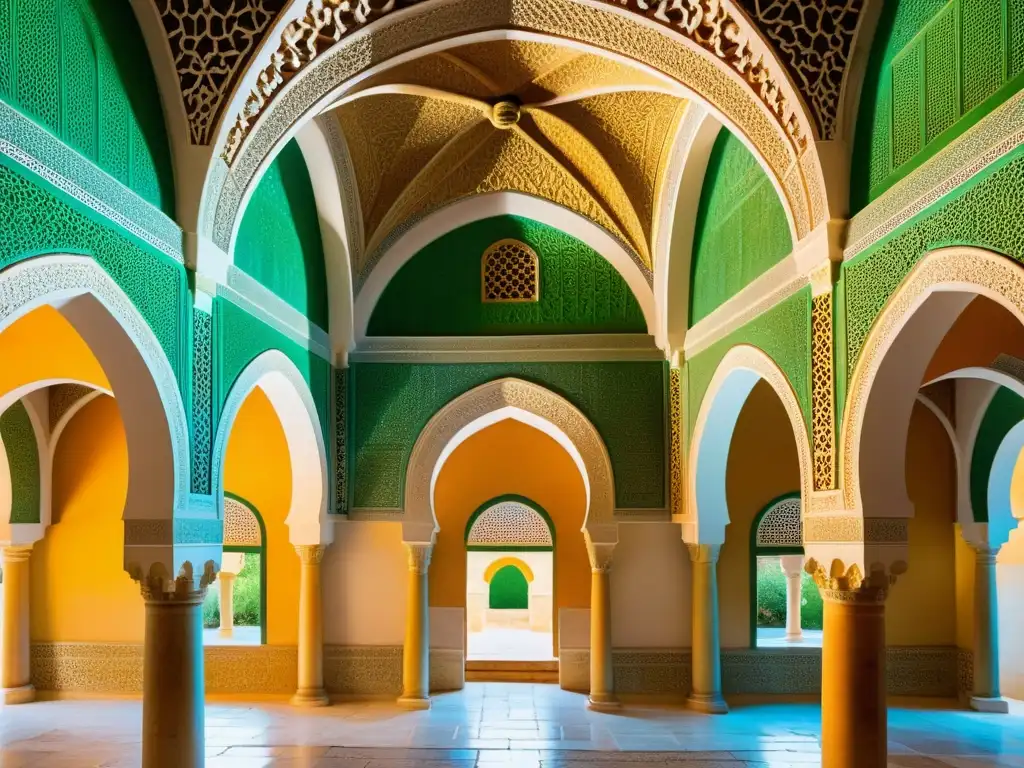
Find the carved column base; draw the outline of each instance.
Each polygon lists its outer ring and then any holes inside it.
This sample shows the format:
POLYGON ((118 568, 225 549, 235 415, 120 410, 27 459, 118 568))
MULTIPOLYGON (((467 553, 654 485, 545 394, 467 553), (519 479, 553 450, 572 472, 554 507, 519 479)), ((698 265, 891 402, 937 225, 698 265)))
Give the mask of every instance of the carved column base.
POLYGON ((409 710, 429 710, 431 707, 431 701, 429 697, 410 696, 402 695, 397 701, 398 707, 409 710))
POLYGON ((726 702, 722 696, 717 694, 693 694, 687 698, 687 704, 688 708, 706 714, 726 714, 730 711, 726 702))
POLYGON ((588 708, 597 711, 603 711, 616 710, 620 708, 620 703, 617 699, 614 694, 606 693, 607 694, 591 693, 588 697, 588 708))
POLYGON ((1009 710, 1008 702, 1002 698, 989 698, 972 696, 969 701, 970 708, 976 711, 990 713, 1007 714, 1009 710))
POLYGON ((330 700, 323 688, 318 689, 300 689, 291 697, 290 702, 293 706, 314 708, 315 707, 322 707, 330 705, 330 700))
POLYGON ((28 684, 23 686, 3 689, 2 696, 3 704, 8 705, 29 703, 35 700, 36 696, 36 690, 32 684, 28 684))

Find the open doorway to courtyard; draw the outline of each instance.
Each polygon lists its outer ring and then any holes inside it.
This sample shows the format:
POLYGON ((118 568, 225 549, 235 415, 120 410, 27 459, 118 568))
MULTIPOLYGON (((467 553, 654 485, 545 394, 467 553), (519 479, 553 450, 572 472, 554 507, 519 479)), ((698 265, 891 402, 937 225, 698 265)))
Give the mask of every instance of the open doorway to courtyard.
POLYGON ((818 589, 804 569, 800 496, 794 493, 776 499, 769 503, 755 519, 752 528, 751 554, 752 599, 751 646, 759 648, 798 647, 822 647, 823 605, 818 589))
POLYGON ((496 551, 471 551, 467 553, 467 661, 553 661, 553 553, 548 551, 516 552, 496 551))
POLYGON ((533 502, 523 497, 505 496, 487 502, 468 520, 466 531, 466 550, 467 662, 551 662, 555 660, 554 623, 554 529, 546 512, 533 502))

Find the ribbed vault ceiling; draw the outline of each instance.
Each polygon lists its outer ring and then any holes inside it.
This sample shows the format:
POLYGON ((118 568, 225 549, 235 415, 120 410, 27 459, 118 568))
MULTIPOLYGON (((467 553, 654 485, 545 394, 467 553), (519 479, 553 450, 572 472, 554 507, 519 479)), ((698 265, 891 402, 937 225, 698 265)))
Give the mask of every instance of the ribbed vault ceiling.
POLYGON ((404 223, 462 197, 497 191, 514 191, 541 197, 577 212, 611 232, 636 253, 638 260, 653 270, 651 241, 658 196, 674 136, 686 102, 662 81, 633 66, 568 47, 531 41, 501 40, 463 46, 410 61, 371 78, 346 95, 332 111, 347 141, 360 202, 365 243, 354 267, 357 273, 389 234, 404 223))

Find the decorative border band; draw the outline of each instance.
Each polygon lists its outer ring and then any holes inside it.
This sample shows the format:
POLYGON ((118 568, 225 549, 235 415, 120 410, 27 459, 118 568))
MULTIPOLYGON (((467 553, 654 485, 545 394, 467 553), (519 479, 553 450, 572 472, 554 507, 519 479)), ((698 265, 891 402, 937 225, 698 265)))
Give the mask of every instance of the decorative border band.
POLYGON ((576 334, 568 335, 434 337, 378 337, 365 340, 349 356, 350 362, 398 362, 449 363, 597 361, 664 361, 664 353, 656 347, 651 336, 644 334, 576 334))
POLYGON ((1024 143, 1024 90, 1010 98, 1001 106, 944 148, 932 158, 867 206, 851 220, 844 260, 850 260, 887 236, 983 170, 1024 143))
POLYGON ((113 223, 179 263, 184 263, 181 230, 171 218, 113 177, 103 171, 6 103, 0 100, 0 154, 4 155, 113 223))

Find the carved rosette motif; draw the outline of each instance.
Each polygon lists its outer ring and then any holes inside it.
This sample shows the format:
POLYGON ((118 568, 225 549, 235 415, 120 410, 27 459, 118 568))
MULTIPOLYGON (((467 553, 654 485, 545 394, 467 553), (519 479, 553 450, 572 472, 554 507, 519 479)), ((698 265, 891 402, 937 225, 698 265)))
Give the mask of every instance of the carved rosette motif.
POLYGON ((685 465, 683 454, 683 425, 681 371, 677 368, 671 368, 669 374, 669 416, 670 450, 669 459, 670 481, 670 513, 676 515, 684 515, 683 482, 683 476, 685 465))
POLYGON ((871 331, 862 347, 851 377, 843 426, 842 452, 844 503, 848 509, 859 509, 861 505, 860 482, 860 453, 865 414, 871 389, 885 357, 897 336, 927 295, 947 285, 959 291, 972 291, 981 295, 998 296, 1019 316, 1024 315, 1024 272, 1018 264, 1005 257, 983 249, 967 247, 951 247, 934 251, 924 256, 913 269, 876 319, 871 331))
POLYGON ((835 442, 833 344, 833 302, 831 290, 813 298, 811 316, 812 348, 811 371, 812 427, 814 470, 814 491, 832 490, 835 486, 835 442))

